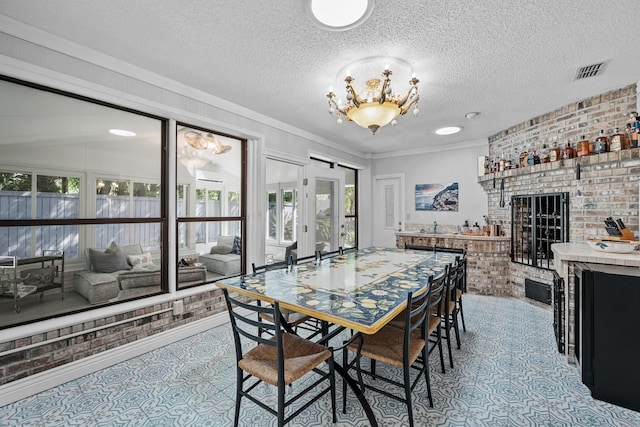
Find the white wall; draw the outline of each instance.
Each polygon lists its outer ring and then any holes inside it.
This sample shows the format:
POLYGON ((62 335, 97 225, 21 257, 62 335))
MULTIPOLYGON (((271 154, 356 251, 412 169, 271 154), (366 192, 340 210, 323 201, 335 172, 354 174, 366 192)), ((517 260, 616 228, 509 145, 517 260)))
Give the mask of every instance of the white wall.
POLYGON ((427 153, 410 153, 406 155, 374 159, 372 163, 372 176, 404 173, 405 177, 405 215, 403 229, 419 229, 422 225, 431 229, 435 220, 441 226, 449 226, 462 225, 466 219, 483 225, 483 217, 487 212, 487 195, 477 181, 477 167, 478 157, 488 153, 488 141, 471 141, 462 147, 449 150, 427 153), (440 183, 446 186, 454 181, 459 183, 459 212, 416 211, 414 195, 416 184, 440 183))

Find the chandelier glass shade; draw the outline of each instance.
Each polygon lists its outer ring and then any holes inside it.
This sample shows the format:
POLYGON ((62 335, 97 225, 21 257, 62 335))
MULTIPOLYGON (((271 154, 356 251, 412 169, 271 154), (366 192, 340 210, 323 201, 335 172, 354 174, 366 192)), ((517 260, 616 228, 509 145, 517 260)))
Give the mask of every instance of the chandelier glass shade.
POLYGON ((409 82, 409 89, 402 95, 395 94, 391 88, 391 78, 392 72, 386 65, 382 75, 383 79, 373 78, 367 80, 366 86, 361 92, 357 92, 353 85, 354 79, 349 72, 345 80, 346 84, 346 104, 341 101, 332 90, 327 94, 330 114, 337 116, 337 123, 342 123, 342 117, 370 130, 374 133, 381 127, 391 124, 395 126, 397 117, 405 114, 413 107, 413 112, 416 117, 419 113, 418 104, 419 97, 418 90, 419 81, 413 74, 409 82))

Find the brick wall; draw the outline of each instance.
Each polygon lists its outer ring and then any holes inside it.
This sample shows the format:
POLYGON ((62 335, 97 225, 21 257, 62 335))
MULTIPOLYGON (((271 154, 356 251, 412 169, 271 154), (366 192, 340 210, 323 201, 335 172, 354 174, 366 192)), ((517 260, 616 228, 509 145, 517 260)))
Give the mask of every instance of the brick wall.
MULTIPOLYGON (((571 242, 579 242, 589 238, 607 236, 603 223, 605 217, 621 218, 639 239, 639 211, 640 147, 622 151, 606 153, 509 170, 479 177, 479 181, 488 196, 488 213, 491 220, 502 224, 506 235, 511 236, 509 199, 513 195, 569 192, 569 229, 571 242), (504 178, 505 208, 499 208, 500 184, 504 178), (581 172, 579 181, 576 175, 576 168, 579 163, 581 172)), ((630 111, 637 110, 637 89, 635 84, 565 106, 554 111, 531 119, 501 132, 489 138, 489 148, 490 158, 511 158, 514 152, 536 150, 539 154, 543 144, 554 144, 561 148, 569 142, 575 147, 575 142, 582 139, 582 135, 593 142, 602 128, 609 136, 615 127, 625 130, 630 111)), ((499 279, 510 283, 512 295, 524 299, 524 281, 526 277, 546 283, 552 284, 552 272, 509 262, 507 276, 499 279)), ((569 333, 572 338, 573 330, 574 291, 571 273, 566 289, 568 301, 569 333)))
POLYGON ((13 353, 0 357, 0 384, 4 384, 111 349, 199 320, 226 310, 226 306, 221 289, 211 291, 184 298, 184 315, 174 316, 169 303, 158 304, 133 311, 103 318, 69 327, 54 330, 13 341, 0 343, 0 353, 60 337, 73 336, 56 342, 13 353))

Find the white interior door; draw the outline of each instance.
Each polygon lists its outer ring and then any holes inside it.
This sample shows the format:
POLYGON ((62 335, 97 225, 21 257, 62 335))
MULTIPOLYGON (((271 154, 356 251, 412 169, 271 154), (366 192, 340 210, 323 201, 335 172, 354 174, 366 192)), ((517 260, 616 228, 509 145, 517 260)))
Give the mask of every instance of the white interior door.
POLYGON ((405 177, 399 176, 374 177, 373 219, 374 223, 373 243, 375 246, 390 247, 395 247, 396 243, 395 233, 403 228, 402 220, 404 213, 404 198, 403 194, 404 188, 403 182, 405 177))
MULTIPOLYGON (((342 246, 345 234, 344 223, 345 174, 341 170, 317 167, 312 165, 307 167, 307 182, 306 189, 307 215, 304 234, 305 238, 304 254, 298 253, 298 256, 304 256, 313 255, 317 249, 324 252, 336 251, 342 246)), ((299 246, 298 251, 302 250, 299 246)))

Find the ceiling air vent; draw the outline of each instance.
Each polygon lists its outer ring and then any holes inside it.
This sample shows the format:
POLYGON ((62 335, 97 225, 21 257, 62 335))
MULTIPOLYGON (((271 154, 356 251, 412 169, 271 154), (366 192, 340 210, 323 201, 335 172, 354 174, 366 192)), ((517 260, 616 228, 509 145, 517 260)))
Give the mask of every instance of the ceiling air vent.
POLYGON ((592 77, 601 74, 604 68, 605 62, 582 67, 578 69, 575 79, 576 80, 592 77))

